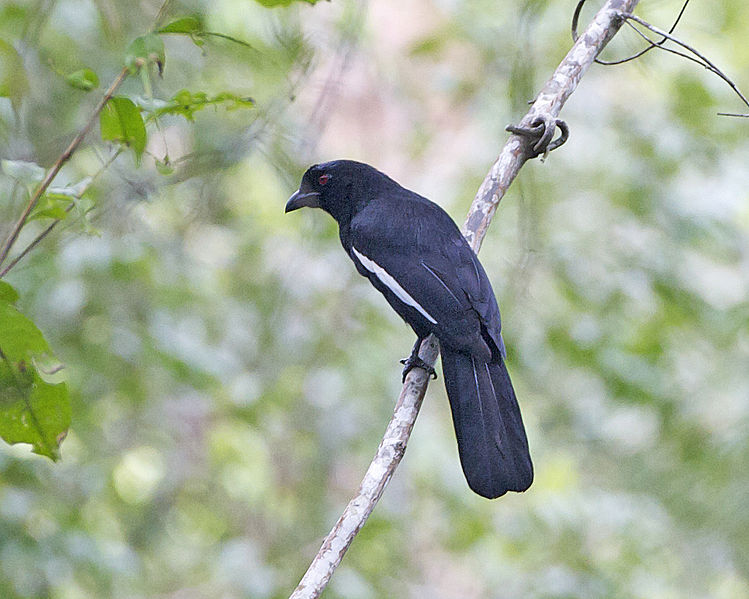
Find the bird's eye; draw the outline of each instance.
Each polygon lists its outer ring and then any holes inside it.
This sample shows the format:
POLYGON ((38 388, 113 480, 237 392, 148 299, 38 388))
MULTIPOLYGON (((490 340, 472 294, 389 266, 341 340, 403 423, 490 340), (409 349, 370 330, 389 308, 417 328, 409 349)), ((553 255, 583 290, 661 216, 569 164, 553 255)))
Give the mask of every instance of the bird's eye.
POLYGON ((328 174, 322 174, 318 179, 318 183, 322 186, 323 186, 329 181, 330 177, 328 174))

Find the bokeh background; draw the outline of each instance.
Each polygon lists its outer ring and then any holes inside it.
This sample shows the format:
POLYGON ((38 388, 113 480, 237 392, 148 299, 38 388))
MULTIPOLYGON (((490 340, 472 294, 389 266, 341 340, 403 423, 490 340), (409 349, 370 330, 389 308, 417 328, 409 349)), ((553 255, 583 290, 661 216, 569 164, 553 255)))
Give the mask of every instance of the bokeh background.
MULTIPOLYGON (((73 405, 73 424, 57 465, 22 446, 0 446, 0 596, 7 599, 280 598, 288 596, 357 485, 380 439, 400 387, 400 363, 414 336, 352 266, 339 246, 335 224, 320 211, 283 214, 283 205, 309 163, 344 157, 366 161, 443 206, 459 223, 506 137, 504 126, 516 120, 570 46, 569 24, 575 1, 452 0, 296 3, 272 9, 250 0, 172 2, 169 16, 202 15, 208 28, 247 41, 252 50, 215 37, 201 49, 182 36, 167 37, 165 77, 153 81, 155 97, 168 98, 180 89, 252 95, 254 109, 205 109, 190 123, 175 115, 150 128, 149 152, 161 158, 167 150, 176 170, 164 177, 147 157, 140 169, 126 152, 94 183, 92 231, 71 218, 6 278, 21 292, 19 308, 37 323, 66 367, 73 405)), ((746 598, 749 588, 749 123, 715 114, 745 110, 726 84, 693 63, 653 51, 633 64, 592 68, 562 112, 573 133, 564 148, 526 166, 499 209, 480 254, 502 308, 510 370, 522 405, 537 474, 531 490, 488 502, 470 492, 463 480, 442 381, 431 384, 405 458, 325 594, 328 598, 746 598)), ((160 6, 151 0, 1 1, 0 35, 21 53, 30 87, 17 110, 0 98, 0 157, 51 164, 88 116, 100 94, 71 89, 58 74, 87 66, 97 71, 104 87, 117 74, 128 42, 149 29, 160 6)), ((749 4, 740 0, 691 3, 676 32, 749 90, 749 4)), ((96 171, 109 150, 93 133, 57 181, 73 183, 96 171)), ((24 203, 5 176, 1 176, 0 231, 4 236, 24 203)), ((681 6, 678 0, 643 1, 637 13, 666 29, 681 6)), ((634 33, 623 32, 605 53, 618 58, 642 47, 634 33)), ((133 97, 145 94, 138 78, 130 78, 121 92, 133 97)))

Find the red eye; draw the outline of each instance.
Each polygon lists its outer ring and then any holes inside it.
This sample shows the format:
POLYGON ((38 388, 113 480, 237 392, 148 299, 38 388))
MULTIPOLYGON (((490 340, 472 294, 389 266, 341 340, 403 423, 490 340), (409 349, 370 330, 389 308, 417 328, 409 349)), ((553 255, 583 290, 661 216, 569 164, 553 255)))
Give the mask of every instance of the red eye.
POLYGON ((330 177, 328 174, 324 174, 319 177, 318 182, 321 186, 323 186, 329 181, 330 177))

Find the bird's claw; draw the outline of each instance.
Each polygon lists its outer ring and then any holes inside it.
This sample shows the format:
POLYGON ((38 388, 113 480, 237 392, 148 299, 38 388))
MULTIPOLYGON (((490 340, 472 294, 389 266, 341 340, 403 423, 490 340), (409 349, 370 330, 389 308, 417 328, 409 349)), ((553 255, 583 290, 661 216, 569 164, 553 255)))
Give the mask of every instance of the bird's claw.
POLYGON ((542 154, 545 156, 565 143, 569 136, 569 129, 565 121, 545 115, 536 117, 528 126, 523 126, 507 125, 506 130, 522 137, 526 139, 528 143, 528 158, 531 159, 542 154), (553 137, 557 127, 560 129, 560 136, 554 140, 553 137))
POLYGON ((430 378, 436 379, 437 375, 435 369, 423 360, 417 355, 411 355, 409 358, 400 360, 400 364, 404 364, 404 368, 402 374, 402 382, 405 382, 406 377, 413 368, 420 368, 424 370, 430 378))

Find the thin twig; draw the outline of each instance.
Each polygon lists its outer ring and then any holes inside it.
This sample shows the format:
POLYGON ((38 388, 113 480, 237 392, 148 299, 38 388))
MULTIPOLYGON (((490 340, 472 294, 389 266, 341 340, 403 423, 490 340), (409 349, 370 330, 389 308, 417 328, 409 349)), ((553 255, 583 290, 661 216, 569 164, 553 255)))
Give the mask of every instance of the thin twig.
POLYGON ((114 94, 123 81, 127 78, 129 72, 128 68, 124 67, 96 106, 90 118, 48 172, 29 201, 26 207, 10 233, 0 253, 0 266, 4 262, 28 218, 38 201, 57 175, 63 166, 70 158, 77 149, 93 125, 101 111, 114 94))
MULTIPOLYGON (((47 173, 35 192, 6 240, 0 252, 0 266, 4 262, 17 239, 30 214, 42 196, 59 172, 64 164, 70 159, 92 127, 101 111, 130 73, 128 66, 123 68, 110 86, 94 109, 90 117, 81 130, 47 173)), ((154 24, 154 30, 163 18, 172 0, 164 0, 157 14, 154 24)), ((16 260, 0 274, 1 279, 18 260, 16 260)), ((49 230, 53 229, 57 223, 53 223, 49 230)), ((28 252, 24 250, 23 255, 28 252)), ((36 245, 36 241, 31 243, 36 245)))
MULTIPOLYGON (((672 35, 681 19, 690 0, 685 0, 677 17, 667 32, 647 22, 632 14, 626 15, 626 23, 641 37, 648 43, 647 47, 640 51, 623 59, 612 61, 595 60, 596 63, 608 66, 621 64, 638 58, 650 50, 656 48, 676 55, 696 63, 715 74, 726 82, 748 107, 749 102, 735 83, 704 55, 694 48, 672 35), (659 41, 652 40, 631 22, 636 23, 661 37, 659 41), (664 46, 668 40, 687 50, 690 54, 664 46)), ((582 7, 587 0, 579 0, 573 15, 572 26, 572 36, 575 41, 578 37, 577 30, 578 20, 582 7)), ((746 115, 719 112, 717 115, 743 117, 746 115)))
MULTIPOLYGON (((0 278, 2 278, 21 260, 45 238, 50 234, 63 219, 58 217, 43 230, 16 256, 9 263, 0 273, 0 278)), ((102 165, 96 173, 90 177, 89 181, 71 202, 66 206, 65 211, 68 213, 75 207, 76 203, 86 192, 102 172, 111 165, 114 160, 119 156, 122 151, 122 146, 120 146, 112 154, 102 165)))
MULTIPOLYGON (((665 36, 659 41, 647 40, 650 42, 648 46, 642 50, 625 58, 612 61, 607 61, 596 58, 595 62, 602 65, 609 66, 622 64, 637 59, 652 49, 663 45, 669 39, 665 36)), ((587 0, 580 0, 574 12, 571 29, 573 41, 576 41, 578 37, 577 28, 579 17, 583 6, 587 0)), ((685 12, 690 0, 685 0, 680 11, 671 26, 668 32, 670 35, 674 32, 685 12)))
MULTIPOLYGON (((321 547, 290 599, 315 599, 320 596, 351 543, 373 509, 403 454, 428 383, 428 377, 422 369, 414 369, 407 376, 385 435, 356 495, 349 503, 321 547)), ((630 14, 640 0, 608 0, 548 81, 529 111, 521 121, 521 125, 527 125, 540 118, 546 123, 557 118, 562 107, 596 57, 621 26, 625 16, 630 14)), ((500 200, 530 154, 527 141, 518 135, 512 135, 483 182, 472 204, 462 232, 477 253, 500 200)), ((419 356, 432 367, 437 357, 435 339, 431 337, 422 343, 419 356)))
POLYGON ((691 46, 683 42, 666 32, 633 15, 627 16, 627 24, 646 40, 652 43, 652 41, 634 26, 629 21, 633 21, 641 25, 656 34, 664 37, 685 49, 699 59, 696 59, 684 53, 659 45, 659 49, 675 54, 693 61, 697 63, 717 75, 728 84, 747 106, 749 106, 749 101, 738 88, 734 82, 727 76, 713 63, 708 58, 691 46))
MULTIPOLYGON (((0 273, 0 278, 2 278, 21 260, 32 250, 50 233, 54 230, 61 220, 62 219, 56 219, 49 225, 31 242, 16 256, 8 264, 0 273)), ((66 212, 70 212, 74 206, 74 202, 71 202, 65 209, 66 212)))
POLYGON ((165 16, 170 4, 172 0, 165 0, 162 4, 156 17, 153 24, 152 31, 158 29, 162 21, 165 16))

